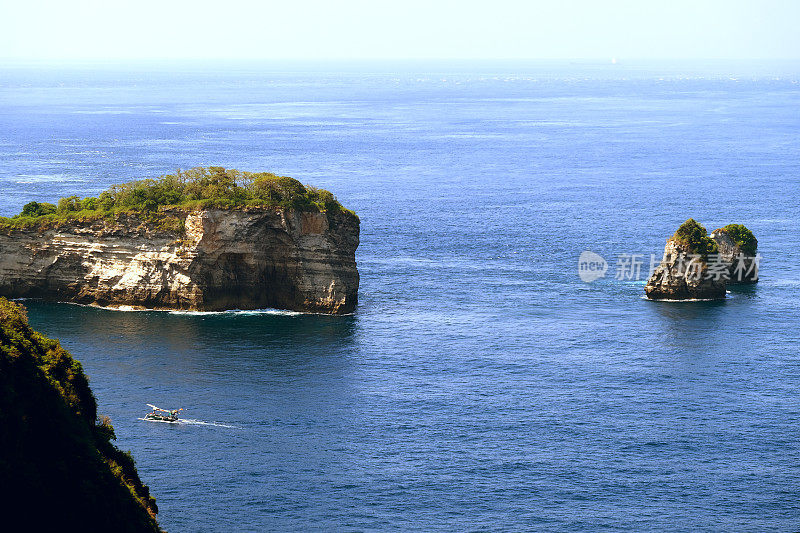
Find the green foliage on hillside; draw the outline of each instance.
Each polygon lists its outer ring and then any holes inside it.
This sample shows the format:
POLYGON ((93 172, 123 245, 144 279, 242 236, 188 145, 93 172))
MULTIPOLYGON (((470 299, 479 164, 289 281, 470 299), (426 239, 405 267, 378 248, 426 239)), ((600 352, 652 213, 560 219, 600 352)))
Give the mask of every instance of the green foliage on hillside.
POLYGON ((158 531, 155 515, 158 511, 155 502, 138 476, 132 457, 116 448, 111 442, 116 436, 107 417, 97 419, 96 402, 80 363, 72 358, 57 342, 31 329, 23 307, 0 297, 0 445, 0 475, 6 495, 0 501, 5 516, 21 517, 28 531, 158 531))
POLYGON ((56 205, 48 203, 39 203, 34 201, 29 203, 24 206, 20 216, 27 217, 31 217, 33 218, 55 213, 57 208, 56 205))
POLYGON ((742 224, 728 224, 722 228, 740 248, 742 252, 747 256, 756 256, 758 241, 750 230, 742 224))
POLYGON ((718 250, 718 245, 713 239, 709 237, 705 228, 691 217, 680 226, 671 239, 687 245, 691 253, 700 255, 706 258, 709 253, 716 253, 718 250))
POLYGON ((251 206, 256 207, 274 207, 315 212, 326 212, 329 216, 342 213, 355 217, 355 213, 342 207, 331 192, 305 185, 293 178, 267 173, 251 173, 218 167, 197 168, 153 178, 113 186, 96 197, 82 198, 71 196, 60 199, 57 205, 46 203, 31 202, 25 205, 20 214, 10 218, 0 217, 0 227, 8 228, 50 224, 75 219, 97 219, 121 213, 137 213, 147 217, 169 208, 192 209, 213 207, 227 209, 251 206))

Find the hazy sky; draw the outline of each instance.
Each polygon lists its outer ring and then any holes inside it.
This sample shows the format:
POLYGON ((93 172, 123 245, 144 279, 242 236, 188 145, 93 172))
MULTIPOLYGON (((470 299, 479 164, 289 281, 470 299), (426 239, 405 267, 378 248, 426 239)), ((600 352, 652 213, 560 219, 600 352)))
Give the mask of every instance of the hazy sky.
POLYGON ((550 2, 502 0, 471 1, 399 0, 282 0, 278 2, 237 0, 141 0, 125 2, 110 0, 0 0, 0 59, 125 59, 222 58, 260 59, 455 58, 787 58, 800 59, 800 0, 636 0, 554 0, 550 2))

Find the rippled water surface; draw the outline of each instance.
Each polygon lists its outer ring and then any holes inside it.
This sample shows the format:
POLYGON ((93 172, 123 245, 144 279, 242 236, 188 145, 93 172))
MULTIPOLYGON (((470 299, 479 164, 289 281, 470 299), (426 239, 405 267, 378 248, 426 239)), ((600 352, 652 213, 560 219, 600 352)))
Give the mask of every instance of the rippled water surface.
POLYGON ((274 66, 83 69, 4 68, 0 80, 0 215, 14 215, 29 199, 52 201, 67 194, 94 195, 113 183, 201 164, 279 172, 331 190, 361 217, 360 306, 353 316, 333 317, 280 312, 204 314, 115 311, 26 301, 33 326, 60 341, 84 363, 101 410, 113 419, 120 448, 133 450, 140 473, 158 499, 161 525, 170 531, 402 530, 695 531, 788 531, 800 528, 800 322, 797 303, 800 286, 800 112, 800 69, 795 65, 725 66, 469 65, 456 68, 428 64, 303 69, 274 66), (613 279, 617 254, 643 254, 645 275, 651 253, 660 256, 665 238, 690 215, 712 229, 732 221, 746 224, 759 238, 762 280, 757 286, 732 290, 726 302, 656 303, 643 300, 643 281, 613 279), (611 263, 608 277, 587 285, 577 277, 577 255, 588 248, 611 263), (184 408, 191 423, 176 425, 142 422, 147 403, 184 408))

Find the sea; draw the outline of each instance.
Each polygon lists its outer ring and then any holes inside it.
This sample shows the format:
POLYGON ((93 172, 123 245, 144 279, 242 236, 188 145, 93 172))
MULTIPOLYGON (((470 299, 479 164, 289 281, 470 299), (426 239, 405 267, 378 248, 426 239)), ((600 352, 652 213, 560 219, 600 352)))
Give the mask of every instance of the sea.
POLYGON ((269 309, 215 313, 119 311, 25 300, 33 328, 59 340, 84 366, 102 413, 111 417, 120 449, 132 451, 141 477, 158 501, 160 526, 171 532, 232 531, 798 531, 800 523, 800 63, 621 61, 480 62, 5 64, 0 68, 0 215, 14 216, 27 202, 97 194, 112 184, 208 165, 287 175, 331 191, 361 219, 359 306, 351 316, 328 316, 269 309), (730 289, 724 302, 655 302, 644 299, 644 283, 668 236, 690 216, 712 230, 729 223, 744 223, 758 238, 760 283, 730 289), (141 421, 150 404, 184 410, 177 425, 141 421), (598 254, 597 279, 583 280, 578 261, 583 251, 598 254))

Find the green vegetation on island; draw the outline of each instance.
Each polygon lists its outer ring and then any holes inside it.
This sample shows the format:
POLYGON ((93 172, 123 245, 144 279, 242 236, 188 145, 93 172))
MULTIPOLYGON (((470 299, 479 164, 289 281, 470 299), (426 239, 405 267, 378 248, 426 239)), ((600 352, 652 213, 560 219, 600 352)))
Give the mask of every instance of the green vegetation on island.
POLYGON ((729 224, 720 229, 728 234, 731 238, 739 247, 742 253, 746 256, 754 257, 757 252, 758 241, 750 230, 745 226, 741 224, 729 224))
POLYGON ((11 229, 18 227, 51 226, 70 220, 108 218, 124 213, 132 213, 153 219, 165 219, 166 223, 174 226, 174 222, 162 214, 169 209, 190 210, 212 207, 226 209, 249 207, 274 207, 309 212, 326 212, 329 216, 342 213, 355 217, 355 213, 344 208, 330 191, 305 185, 293 178, 267 173, 252 173, 217 167, 199 167, 151 179, 146 179, 113 186, 96 197, 80 198, 76 196, 61 198, 57 204, 34 202, 26 204, 19 215, 10 218, 0 217, 0 228, 11 229))
POLYGON ((0 444, 0 473, 5 495, 0 506, 6 517, 17 517, 11 523, 21 520, 27 531, 115 531, 124 532, 159 531, 155 518, 158 509, 146 486, 140 480, 131 455, 121 451, 110 442, 116 438, 108 417, 98 417, 96 402, 80 363, 61 347, 58 341, 50 339, 30 329, 24 307, 0 297, 0 444))
POLYGON ((707 229, 692 218, 690 218, 680 226, 671 239, 687 246, 692 254, 696 254, 706 258, 711 253, 717 253, 718 247, 716 241, 707 235, 707 229))

